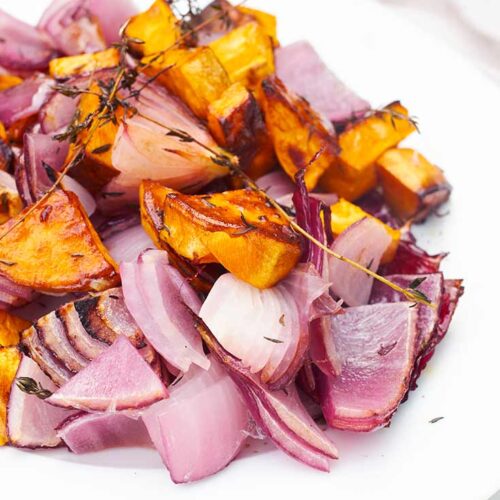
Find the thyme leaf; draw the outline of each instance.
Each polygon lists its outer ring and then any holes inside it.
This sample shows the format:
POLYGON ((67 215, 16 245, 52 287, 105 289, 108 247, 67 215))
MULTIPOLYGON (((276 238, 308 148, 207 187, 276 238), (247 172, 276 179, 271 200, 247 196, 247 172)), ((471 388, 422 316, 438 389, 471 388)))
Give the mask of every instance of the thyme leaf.
POLYGON ((279 344, 283 343, 283 341, 279 339, 269 337, 265 336, 263 338, 273 343, 279 344))
POLYGON ((97 147, 91 151, 92 154, 96 154, 97 155, 102 154, 110 150, 112 146, 112 144, 105 144, 98 147, 97 147))
POLYGON ((29 377, 18 377, 16 380, 16 386, 23 392, 30 395, 34 395, 43 400, 46 399, 52 395, 52 392, 46 389, 44 389, 40 383, 29 377))

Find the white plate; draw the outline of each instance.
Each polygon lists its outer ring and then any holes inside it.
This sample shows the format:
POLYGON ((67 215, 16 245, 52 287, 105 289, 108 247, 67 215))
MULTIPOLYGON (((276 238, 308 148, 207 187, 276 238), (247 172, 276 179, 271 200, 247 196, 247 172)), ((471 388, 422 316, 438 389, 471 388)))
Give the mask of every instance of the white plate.
MULTIPOLYGON (((190 486, 174 486, 153 450, 115 450, 84 456, 74 456, 63 450, 33 453, 6 448, 0 450, 0 497, 69 500, 97 498, 143 499, 246 499, 333 498, 345 500, 440 499, 485 500, 500 488, 500 431, 499 376, 500 330, 498 317, 500 288, 498 224, 500 151, 500 90, 458 55, 382 7, 362 1, 322 0, 263 0, 249 3, 278 14, 281 41, 285 43, 309 37, 333 70, 376 106, 400 98, 419 119, 423 135, 408 140, 443 168, 454 187, 449 216, 432 220, 420 230, 422 244, 429 249, 452 251, 443 268, 449 277, 464 277, 466 290, 448 335, 407 403, 397 413, 390 428, 362 435, 330 431, 342 455, 328 475, 303 467, 268 445, 256 454, 252 448, 218 475, 190 486), (445 419, 431 425, 429 420, 440 415, 445 419)), ((1 0, 2 7, 24 19, 34 22, 48 0, 1 0)))

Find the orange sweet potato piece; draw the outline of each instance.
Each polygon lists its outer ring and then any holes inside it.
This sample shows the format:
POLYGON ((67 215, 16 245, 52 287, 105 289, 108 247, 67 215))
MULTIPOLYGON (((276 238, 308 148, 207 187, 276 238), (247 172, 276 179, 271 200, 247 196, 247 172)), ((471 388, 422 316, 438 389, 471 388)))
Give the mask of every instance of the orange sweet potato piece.
POLYGON ((0 228, 0 235, 3 235, 0 247, 0 274, 14 282, 46 293, 86 292, 103 290, 116 285, 119 281, 116 265, 99 238, 75 194, 61 190, 56 190, 30 212, 28 208, 0 228))
MULTIPOLYGON (((90 126, 80 132, 81 138, 86 143, 84 160, 71 170, 71 175, 86 188, 93 193, 99 192, 111 179, 120 173, 112 164, 112 149, 118 129, 118 123, 123 115, 123 111, 120 107, 116 112, 116 123, 109 121, 102 124, 96 129, 87 142, 87 137, 90 126)), ((102 94, 97 83, 93 83, 89 89, 91 93, 86 93, 81 96, 78 108, 79 117, 82 122, 99 108, 99 96, 94 94, 102 94)), ((74 155, 73 147, 69 148, 68 159, 74 155)))
MULTIPOLYGON (((17 192, 0 185, 0 224, 4 223, 8 220, 15 216, 22 210, 23 206, 22 200, 17 192)), ((0 159, 1 161, 1 154, 0 159)))
POLYGON ((7 141, 8 137, 7 136, 7 132, 5 128, 5 127, 1 121, 0 123, 0 140, 4 142, 7 141))
POLYGON ((232 30, 223 36, 213 41, 209 45, 213 50, 227 72, 232 82, 240 82, 250 88, 255 88, 262 79, 274 73, 274 60, 273 47, 271 39, 257 22, 250 22, 232 30))
POLYGON ((377 183, 375 163, 378 157, 388 149, 393 147, 415 130, 415 126, 407 118, 408 112, 398 101, 386 107, 388 112, 377 113, 360 121, 340 134, 338 140, 341 151, 336 162, 326 171, 321 180, 321 187, 330 192, 334 192, 348 200, 355 200, 374 188, 377 183))
POLYGON ((333 234, 337 236, 354 223, 366 217, 370 217, 382 226, 392 239, 391 245, 387 249, 382 258, 381 263, 387 263, 393 260, 399 244, 400 236, 400 231, 389 226, 366 212, 360 207, 346 200, 341 198, 338 202, 330 206, 331 216, 331 226, 333 234))
POLYGON ((259 10, 251 8, 244 6, 237 6, 237 10, 246 15, 254 19, 261 27, 264 31, 271 39, 275 48, 279 46, 279 41, 277 37, 277 22, 275 16, 264 11, 259 10))
POLYGON ((207 118, 209 131, 220 145, 239 157, 240 165, 252 178, 257 178, 269 172, 276 163, 276 159, 272 142, 266 127, 260 107, 252 93, 239 83, 235 83, 224 92, 219 99, 210 104, 207 118))
POLYGON ((5 75, 0 75, 0 91, 3 91, 22 83, 23 79, 19 77, 14 75, 4 74, 5 75))
POLYGON ((197 264, 218 262, 239 278, 259 288, 271 287, 289 273, 297 263, 301 254, 300 240, 287 223, 275 209, 267 205, 264 196, 254 191, 245 189, 207 195, 186 195, 149 181, 144 181, 141 187, 141 212, 144 226, 158 244, 163 248, 170 247, 179 255, 197 264), (162 201, 163 213, 151 213, 151 198, 162 201))
POLYGON ((430 163, 423 155, 412 149, 389 149, 377 161, 377 168, 385 199, 393 212, 404 221, 411 218, 417 221, 426 217, 431 210, 437 207, 449 198, 451 189, 442 171, 436 166, 430 163))
POLYGON ((308 189, 313 190, 322 174, 335 163, 338 149, 335 138, 320 117, 311 107, 308 102, 292 92, 276 77, 269 77, 262 82, 259 102, 261 102, 263 107, 266 125, 272 140, 276 154, 281 165, 287 174, 293 179, 297 171, 302 168, 306 168, 305 181, 308 189))
POLYGON ((6 427, 7 413, 7 408, 11 387, 16 375, 19 364, 21 359, 21 355, 17 348, 11 347, 2 347, 0 350, 0 446, 5 445, 8 441, 8 436, 6 427))
POLYGON ((179 22, 166 0, 156 0, 149 9, 132 17, 127 24, 124 31, 125 36, 131 39, 135 39, 143 43, 131 43, 131 47, 135 53, 143 56, 158 53, 164 51, 179 42, 181 35, 181 31, 179 22))
POLYGON ((193 112, 197 116, 202 119, 206 118, 209 104, 219 98, 230 84, 229 76, 210 47, 198 47, 190 49, 176 49, 165 52, 161 57, 155 56, 143 59, 146 73, 151 76, 161 73, 156 81, 164 86, 171 92, 179 97, 193 112))
POLYGON ((16 346, 20 340, 20 333, 30 326, 30 322, 16 316, 4 310, 0 310, 0 347, 5 347, 16 346))
POLYGON ((58 79, 68 78, 68 77, 90 73, 100 69, 111 68, 117 66, 120 60, 119 51, 115 48, 111 48, 106 50, 92 53, 64 57, 52 59, 49 64, 49 72, 52 77, 58 79))

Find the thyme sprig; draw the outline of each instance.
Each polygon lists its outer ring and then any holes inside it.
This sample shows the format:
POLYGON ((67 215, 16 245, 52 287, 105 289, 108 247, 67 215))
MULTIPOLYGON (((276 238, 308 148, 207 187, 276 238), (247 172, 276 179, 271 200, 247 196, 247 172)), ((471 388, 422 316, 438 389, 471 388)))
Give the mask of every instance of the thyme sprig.
POLYGON ((392 109, 388 106, 384 106, 384 107, 372 109, 369 110, 360 117, 363 118, 367 118, 371 116, 383 117, 384 115, 388 115, 391 122, 392 127, 397 130, 396 119, 409 122, 415 129, 419 134, 420 132, 418 121, 418 118, 414 116, 409 116, 399 112, 392 109))
POLYGON ((40 383, 29 377, 18 377, 16 380, 16 386, 23 392, 30 395, 34 395, 43 400, 49 398, 52 394, 52 392, 44 388, 40 383))

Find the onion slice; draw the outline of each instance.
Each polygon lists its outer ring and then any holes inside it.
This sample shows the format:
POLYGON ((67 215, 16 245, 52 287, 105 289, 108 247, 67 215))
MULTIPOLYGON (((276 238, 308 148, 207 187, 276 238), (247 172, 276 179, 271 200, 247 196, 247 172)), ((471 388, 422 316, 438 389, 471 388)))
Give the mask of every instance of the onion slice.
POLYGON ((329 377, 321 373, 318 374, 318 386, 321 405, 327 423, 332 427, 355 431, 370 431, 387 424, 408 391, 410 379, 417 351, 418 331, 416 324, 417 313, 410 302, 378 304, 347 308, 344 314, 331 317, 331 331, 337 351, 342 358, 342 371, 339 377, 329 377))
MULTIPOLYGON (((53 92, 51 87, 52 81, 44 75, 36 74, 25 80, 20 84, 0 92, 0 120, 5 126, 9 127, 18 120, 35 115, 53 92)), ((0 43, 0 47, 5 44, 0 43)))
POLYGON ((144 252, 135 262, 122 262, 120 268, 123 290, 126 306, 143 332, 145 336, 157 352, 168 362, 183 372, 187 372, 192 363, 196 364, 204 369, 208 369, 210 364, 203 352, 201 340, 192 324, 190 311, 198 312, 201 304, 199 299, 189 284, 176 269, 169 265, 166 252, 154 250, 144 252))
POLYGON ((141 253, 148 249, 154 248, 154 245, 151 239, 140 224, 125 229, 121 232, 116 233, 104 240, 104 243, 114 260, 118 263, 137 260, 141 253))
MULTIPOLYGON (((373 271, 377 271, 382 256, 391 242, 391 237, 380 224, 370 218, 364 218, 350 226, 339 235, 331 247, 333 251, 362 265, 369 268, 373 271)), ((329 279, 332 283, 331 289, 335 295, 341 298, 350 306, 357 306, 367 304, 369 300, 374 278, 349 264, 329 255, 328 262, 329 279)))
POLYGON ((122 413, 87 414, 83 411, 71 416, 59 425, 57 429, 57 435, 73 453, 80 454, 99 451, 104 449, 129 446, 151 446, 151 441, 142 420, 132 418, 122 413))
MULTIPOLYGON (((46 402, 33 395, 29 395, 19 389, 14 381, 11 391, 8 405, 7 420, 8 433, 10 441, 13 446, 30 448, 49 447, 55 447, 62 443, 54 429, 71 414, 68 410, 53 407, 46 402)), ((56 387, 49 378, 45 375, 34 361, 23 354, 16 378, 25 377, 31 378, 40 384, 45 390, 54 391, 56 387)))
POLYGON ((169 399, 159 402, 148 409, 143 416, 144 422, 154 443, 170 473, 172 480, 176 483, 185 483, 201 479, 217 472, 230 463, 240 450, 248 435, 249 421, 249 414, 238 388, 216 359, 211 358, 208 371, 192 365, 187 374, 175 385, 171 386, 169 399))
POLYGON ((287 278, 274 287, 262 290, 254 287, 227 273, 219 278, 208 295, 200 311, 200 316, 205 322, 225 349, 244 363, 252 373, 260 373, 263 381, 276 388, 288 385, 302 365, 309 343, 309 323, 313 310, 312 305, 315 300, 327 292, 329 285, 318 274, 311 265, 301 265, 290 273, 287 278))
POLYGON ((0 46, 0 67, 4 67, 13 71, 29 71, 42 70, 46 68, 50 60, 55 54, 55 52, 48 38, 43 32, 15 18, 0 10, 0 31, 2 39, 0 46))
POLYGON ((119 336, 111 346, 47 399, 47 402, 55 406, 78 409, 86 411, 98 411, 114 413, 123 410, 144 408, 168 396, 167 390, 157 375, 125 336, 119 336))

